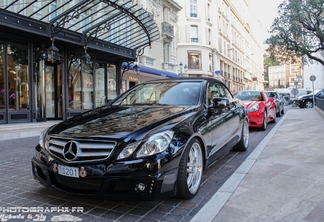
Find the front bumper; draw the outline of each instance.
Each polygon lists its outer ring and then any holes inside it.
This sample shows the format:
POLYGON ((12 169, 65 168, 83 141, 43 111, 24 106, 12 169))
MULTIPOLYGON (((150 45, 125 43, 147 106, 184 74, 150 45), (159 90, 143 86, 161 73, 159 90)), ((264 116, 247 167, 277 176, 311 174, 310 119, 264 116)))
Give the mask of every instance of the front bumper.
POLYGON ((303 107, 305 106, 305 100, 294 99, 294 102, 296 106, 303 107))
POLYGON ((52 158, 45 149, 40 152, 37 150, 32 160, 32 171, 35 179, 45 186, 62 191, 66 193, 80 195, 117 200, 151 200, 170 197, 176 195, 176 186, 177 170, 176 159, 166 162, 166 158, 162 156, 149 159, 142 159, 127 161, 121 161, 114 163, 107 163, 71 166, 78 168, 80 177, 76 178, 60 175, 57 169, 58 165, 64 164, 52 158))
POLYGON ((263 122, 264 114, 261 112, 257 111, 255 112, 248 112, 249 126, 250 127, 261 127, 263 126, 263 122))

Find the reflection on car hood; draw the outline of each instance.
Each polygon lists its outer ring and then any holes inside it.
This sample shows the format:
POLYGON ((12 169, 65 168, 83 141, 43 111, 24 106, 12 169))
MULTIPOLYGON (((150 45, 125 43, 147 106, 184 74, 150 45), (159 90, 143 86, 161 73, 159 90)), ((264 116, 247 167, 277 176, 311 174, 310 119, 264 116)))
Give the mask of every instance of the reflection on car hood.
POLYGON ((107 137, 116 139, 124 137, 133 132, 145 127, 146 131, 180 116, 183 114, 193 110, 193 108, 187 107, 165 106, 118 106, 109 108, 105 107, 92 110, 65 121, 59 124, 48 133, 59 134, 68 137, 107 137))
POLYGON ((244 104, 246 108, 248 108, 252 106, 256 103, 259 103, 256 101, 243 101, 244 104))

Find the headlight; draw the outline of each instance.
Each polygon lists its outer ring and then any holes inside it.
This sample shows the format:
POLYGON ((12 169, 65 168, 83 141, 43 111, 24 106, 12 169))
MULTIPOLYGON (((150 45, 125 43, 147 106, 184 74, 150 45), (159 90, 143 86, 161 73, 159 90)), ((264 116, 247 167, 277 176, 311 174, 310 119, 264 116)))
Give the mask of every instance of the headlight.
POLYGON ((174 132, 170 130, 168 131, 161 132, 151 136, 142 146, 138 152, 137 153, 136 157, 144 157, 153 155, 159 153, 163 152, 169 145, 171 141, 174 134, 174 132))
POLYGON ((141 141, 137 142, 134 143, 130 144, 129 144, 123 149, 119 155, 118 154, 117 160, 129 157, 135 150, 136 149, 138 145, 141 141))
POLYGON ((45 144, 47 136, 48 130, 49 129, 46 129, 42 131, 40 135, 38 144, 43 148, 45 149, 45 144))
POLYGON ((253 103, 253 107, 252 105, 248 110, 248 112, 254 112, 259 110, 259 103, 255 103, 254 105, 253 103))

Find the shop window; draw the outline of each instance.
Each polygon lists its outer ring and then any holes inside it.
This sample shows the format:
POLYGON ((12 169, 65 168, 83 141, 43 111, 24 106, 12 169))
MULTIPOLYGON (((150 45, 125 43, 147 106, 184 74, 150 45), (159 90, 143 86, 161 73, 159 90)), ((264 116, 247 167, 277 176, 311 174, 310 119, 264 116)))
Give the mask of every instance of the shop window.
POLYGON ((8 94, 6 91, 6 87, 2 87, 0 90, 4 90, 4 93, 7 98, 7 102, 9 110, 24 110, 29 109, 29 99, 28 76, 28 53, 27 48, 22 47, 14 45, 8 45, 7 49, 8 53, 8 89, 7 87, 8 94))
POLYGON ((81 86, 80 67, 79 61, 73 61, 75 62, 71 62, 69 71, 68 84, 68 105, 70 109, 81 109, 81 94, 82 90, 81 86))
POLYGON ((82 105, 82 109, 90 109, 94 108, 93 97, 93 78, 92 65, 88 64, 82 64, 82 98, 83 102, 82 105))
POLYGON ((109 64, 107 68, 107 80, 108 96, 108 100, 114 99, 117 95, 117 85, 116 74, 116 66, 114 65, 109 64))

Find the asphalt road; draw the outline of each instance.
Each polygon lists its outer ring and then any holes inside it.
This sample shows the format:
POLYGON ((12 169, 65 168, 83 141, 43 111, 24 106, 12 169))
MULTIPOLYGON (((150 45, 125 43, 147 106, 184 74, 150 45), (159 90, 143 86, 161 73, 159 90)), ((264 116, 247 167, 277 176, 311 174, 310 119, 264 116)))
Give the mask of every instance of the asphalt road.
MULTIPOLYGON (((250 144, 247 152, 231 152, 219 160, 204 172, 200 189, 197 195, 193 198, 189 200, 182 200, 174 198, 170 198, 156 201, 115 201, 92 199, 68 195, 44 187, 34 180, 31 171, 31 159, 34 152, 34 148, 38 141, 38 137, 33 137, 1 141, 0 146, 0 222, 7 217, 16 217, 15 221, 31 221, 36 220, 49 221, 55 216, 60 216, 64 214, 72 215, 84 221, 119 221, 126 222, 143 221, 147 222, 168 221, 190 221, 193 217, 231 175, 261 141, 274 126, 276 124, 269 124, 266 131, 256 130, 250 129, 250 144)), ((285 106, 286 110, 288 110, 295 107, 285 106)))

